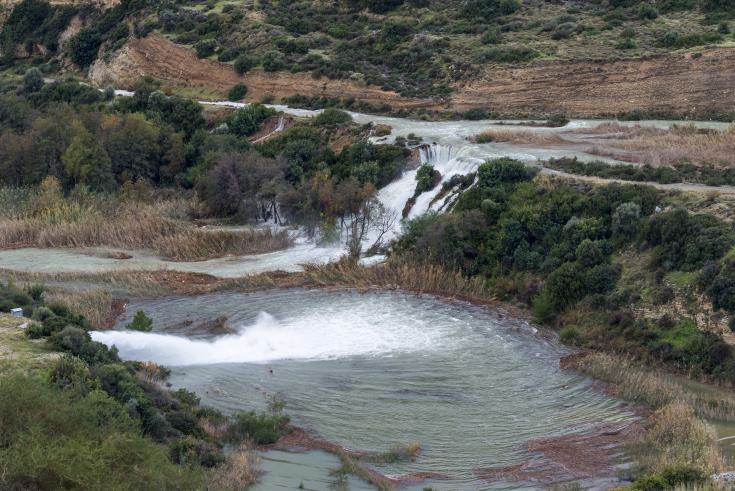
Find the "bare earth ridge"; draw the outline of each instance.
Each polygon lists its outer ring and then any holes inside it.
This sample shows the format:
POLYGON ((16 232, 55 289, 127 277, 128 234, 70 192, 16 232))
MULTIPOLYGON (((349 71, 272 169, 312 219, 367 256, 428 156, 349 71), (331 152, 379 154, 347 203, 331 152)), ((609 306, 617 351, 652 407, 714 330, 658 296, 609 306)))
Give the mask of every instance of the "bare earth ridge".
POLYGON ((143 75, 153 76, 171 87, 202 89, 223 94, 236 83, 244 83, 249 87, 248 100, 258 100, 267 94, 279 98, 297 94, 335 98, 355 98, 375 105, 388 104, 394 109, 415 108, 464 110, 475 107, 482 107, 506 113, 530 112, 534 113, 563 111, 575 117, 591 117, 640 109, 647 112, 669 112, 684 116, 706 118, 735 106, 735 48, 712 48, 695 57, 688 53, 677 53, 651 58, 595 62, 587 61, 542 63, 526 67, 509 68, 488 66, 477 79, 458 83, 453 94, 446 100, 407 98, 393 92, 347 80, 314 79, 311 74, 283 72, 271 73, 255 70, 240 77, 229 65, 206 59, 198 59, 192 51, 159 35, 152 34, 145 38, 133 40, 106 61, 99 59, 88 73, 92 82, 101 87, 110 84, 123 88, 130 87, 143 75))

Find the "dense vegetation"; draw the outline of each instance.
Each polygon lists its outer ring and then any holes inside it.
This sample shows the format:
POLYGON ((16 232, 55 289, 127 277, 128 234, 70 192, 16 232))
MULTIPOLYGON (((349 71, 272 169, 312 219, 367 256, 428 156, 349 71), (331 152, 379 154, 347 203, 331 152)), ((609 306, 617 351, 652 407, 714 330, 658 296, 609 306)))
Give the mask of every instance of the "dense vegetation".
POLYGON ((583 162, 576 159, 565 158, 555 159, 551 158, 547 163, 548 167, 570 173, 591 176, 595 176, 607 179, 618 179, 627 181, 648 182, 655 182, 663 184, 686 182, 704 184, 710 186, 735 185, 735 168, 719 168, 712 165, 696 165, 689 163, 682 163, 671 166, 658 166, 644 165, 640 166, 630 165, 613 165, 602 162, 583 162))
POLYGON ((273 138, 256 145, 249 142, 265 121, 277 116, 274 110, 256 104, 233 111, 206 122, 200 104, 182 97, 163 94, 153 80, 141 80, 133 97, 115 98, 110 91, 100 92, 71 80, 45 84, 31 68, 17 91, 0 96, 0 185, 17 188, 37 185, 51 175, 61 183, 63 191, 79 197, 95 193, 117 194, 134 189, 137 183, 196 195, 199 204, 190 206, 190 217, 208 216, 232 219, 242 222, 271 219, 307 225, 310 230, 336 230, 348 216, 357 216, 369 222, 379 223, 375 191, 397 177, 406 165, 409 150, 395 145, 374 145, 364 141, 369 130, 353 124, 348 114, 337 110, 328 110, 311 122, 299 123, 273 138), (351 142, 336 152, 332 150, 331 142, 337 137, 351 142))
POLYGON ((516 160, 500 159, 479 166, 476 185, 463 192, 449 214, 424 216, 411 221, 395 247, 396 253, 462 270, 466 275, 484 277, 500 294, 530 303, 537 321, 558 325, 565 341, 584 346, 633 354, 649 361, 668 363, 688 372, 730 382, 735 381, 735 352, 719 336, 699 330, 692 318, 669 316, 646 317, 635 314, 640 305, 663 305, 673 300, 674 294, 666 276, 688 274, 696 279, 697 288, 710 298, 715 308, 735 314, 735 263, 731 251, 735 245, 735 234, 730 224, 710 215, 688 213, 684 208, 664 207, 664 196, 653 188, 621 185, 597 186, 544 185, 533 179, 534 171, 516 160), (633 276, 625 259, 631 254, 648 260, 638 278, 633 276))
MULTIPOLYGON (((478 66, 485 63, 518 64, 540 59, 605 59, 623 56, 638 56, 725 42, 731 37, 731 20, 734 14, 730 2, 714 0, 600 0, 571 4, 539 0, 521 2, 517 0, 346 0, 336 5, 323 5, 305 0, 261 2, 257 8, 248 4, 189 0, 154 2, 147 0, 124 0, 111 10, 99 11, 87 4, 76 6, 51 6, 44 0, 23 0, 9 15, 3 28, 2 47, 6 58, 12 57, 19 46, 49 62, 60 49, 82 69, 90 65, 102 52, 116 51, 129 36, 143 36, 155 31, 192 48, 198 56, 232 64, 240 74, 255 68, 270 71, 310 72, 316 78, 357 79, 411 96, 446 96, 453 82, 477 74, 478 66), (59 36, 77 13, 85 22, 85 26, 60 47, 59 36), (131 19, 132 30, 122 19, 131 19)), ((44 67, 53 72, 53 63, 44 67)))
MULTIPOLYGON (((170 391, 162 387, 169 370, 151 363, 121 362, 115 349, 91 340, 88 321, 59 304, 45 304, 43 286, 31 285, 23 289, 11 284, 0 285, 0 300, 3 308, 20 307, 34 320, 26 329, 27 337, 45 339, 48 349, 65 353, 40 373, 21 375, 21 365, 0 377, 0 462, 3 469, 0 485, 3 489, 99 489, 202 489, 227 466, 223 447, 226 442, 237 444, 246 439, 254 444, 273 443, 282 433, 289 418, 281 414, 282 403, 273 404, 273 411, 267 414, 237 413, 230 418, 215 410, 200 406, 198 396, 184 389, 170 391)), ((135 322, 141 323, 145 314, 138 314, 135 322)), ((241 482, 239 488, 249 483, 241 482)))

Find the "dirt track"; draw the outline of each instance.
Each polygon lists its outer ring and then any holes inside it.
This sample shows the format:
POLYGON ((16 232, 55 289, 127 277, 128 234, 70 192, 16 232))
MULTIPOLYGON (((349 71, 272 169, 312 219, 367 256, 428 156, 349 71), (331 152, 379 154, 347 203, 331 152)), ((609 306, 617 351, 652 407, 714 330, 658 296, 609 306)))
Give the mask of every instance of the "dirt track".
POLYGON ((294 74, 289 72, 267 73, 256 69, 240 77, 229 65, 205 59, 198 59, 192 51, 153 33, 145 38, 132 40, 106 63, 100 60, 90 70, 89 78, 99 86, 113 84, 122 88, 131 86, 141 75, 150 75, 173 87, 196 88, 223 94, 238 82, 245 83, 249 87, 248 100, 257 100, 268 94, 278 99, 296 94, 342 98, 352 97, 376 105, 387 104, 394 108, 416 108, 464 110, 474 107, 483 107, 506 113, 552 113, 562 111, 576 117, 590 117, 639 109, 648 112, 670 112, 685 116, 708 118, 712 113, 729 111, 735 104, 735 48, 715 48, 706 50, 697 58, 685 53, 646 59, 599 62, 556 62, 516 68, 508 68, 488 66, 477 79, 460 83, 449 100, 441 101, 403 97, 393 92, 347 80, 314 79, 309 73, 294 74))

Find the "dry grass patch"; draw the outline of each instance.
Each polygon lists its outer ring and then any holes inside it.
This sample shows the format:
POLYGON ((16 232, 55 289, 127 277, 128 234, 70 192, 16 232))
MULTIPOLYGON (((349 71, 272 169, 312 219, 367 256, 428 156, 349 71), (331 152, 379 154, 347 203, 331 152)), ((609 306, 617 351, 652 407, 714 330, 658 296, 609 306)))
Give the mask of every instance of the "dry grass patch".
POLYGON ((694 467, 709 474, 724 470, 724 460, 717 443, 717 435, 713 427, 697 417, 691 406, 684 402, 674 402, 663 407, 654 414, 650 421, 651 425, 645 437, 637 444, 633 446, 633 452, 637 457, 638 465, 647 472, 659 472, 668 467, 683 465, 694 467))
POLYGON ((471 140, 476 143, 482 143, 499 142, 517 144, 552 145, 566 144, 570 142, 561 137, 558 132, 546 131, 516 130, 505 129, 491 129, 474 136, 471 140))
POLYGON ((162 216, 152 207, 132 207, 115 216, 106 216, 101 213, 90 213, 75 221, 49 222, 39 218, 10 219, 0 221, 0 248, 34 247, 49 248, 71 247, 75 248, 94 247, 110 247, 128 249, 145 249, 169 259, 180 261, 200 260, 230 255, 256 254, 287 248, 292 242, 287 231, 258 230, 254 229, 233 231, 198 229, 190 224, 162 216))
POLYGON ((257 455, 251 446, 243 444, 240 448, 229 455, 224 463, 213 470, 209 484, 209 489, 220 491, 239 491, 245 489, 255 482, 259 474, 258 466, 259 462, 257 455))
POLYGON ((112 296, 108 290, 103 288, 95 288, 81 291, 75 290, 53 291, 44 293, 44 300, 48 303, 57 303, 65 306, 72 312, 83 316, 89 321, 94 328, 102 329, 107 326, 113 307, 113 300, 112 296))
POLYGON ((610 138, 598 143, 590 152, 598 155, 626 160, 634 159, 636 162, 653 166, 673 165, 687 163, 698 164, 709 164, 719 167, 735 167, 735 125, 730 125, 726 131, 720 131, 697 128, 693 125, 676 126, 668 130, 637 126, 630 127, 612 123, 605 123, 596 128, 579 130, 579 132, 597 134, 610 134, 610 138))
POLYGON ((594 378, 610 384, 617 395, 624 399, 658 409, 673 403, 684 402, 693 409, 698 417, 726 421, 735 421, 735 398, 724 395, 699 395, 686 390, 669 375, 635 363, 627 358, 601 353, 591 353, 586 356, 578 357, 568 365, 594 378))

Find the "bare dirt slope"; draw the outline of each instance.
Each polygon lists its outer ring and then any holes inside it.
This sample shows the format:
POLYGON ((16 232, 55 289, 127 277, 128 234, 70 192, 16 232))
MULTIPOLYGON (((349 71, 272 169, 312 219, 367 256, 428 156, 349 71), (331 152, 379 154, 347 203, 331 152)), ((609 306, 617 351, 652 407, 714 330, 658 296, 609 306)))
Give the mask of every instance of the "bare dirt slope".
POLYGON ((236 83, 245 83, 248 88, 248 100, 257 100, 266 95, 272 95, 278 99, 298 94, 334 98, 353 98, 377 105, 387 103, 394 107, 426 107, 435 105, 434 101, 401 97, 397 94, 372 86, 365 86, 350 81, 315 79, 308 73, 294 74, 287 72, 268 73, 256 69, 242 76, 238 75, 230 65, 206 59, 198 59, 192 51, 154 33, 145 38, 132 40, 107 62, 98 60, 90 70, 89 77, 98 87, 110 84, 123 88, 130 88, 142 75, 149 75, 175 87, 202 88, 224 94, 236 83))
POLYGON ((668 112, 699 117, 709 117, 714 113, 730 111, 735 105, 735 48, 717 48, 706 50, 698 58, 684 53, 645 59, 602 62, 556 62, 516 68, 487 67, 477 79, 458 84, 449 100, 442 101, 408 98, 376 87, 343 80, 313 79, 309 73, 294 74, 289 72, 267 73, 256 69, 241 77, 228 65, 205 59, 199 60, 192 51, 155 34, 133 40, 106 62, 99 60, 90 71, 90 79, 99 86, 112 85, 129 88, 141 75, 150 75, 174 87, 199 88, 223 94, 236 83, 245 83, 249 89, 248 98, 255 101, 268 94, 280 98, 297 94, 338 98, 355 98, 375 105, 388 104, 394 108, 416 108, 464 110, 475 107, 489 108, 504 113, 552 113, 562 111, 577 117, 596 116, 640 109, 647 112, 668 112))
POLYGON ((685 114, 706 116, 713 112, 727 112, 735 105, 735 49, 717 48, 704 51, 698 58, 682 52, 648 59, 621 60, 606 62, 572 62, 550 63, 521 68, 487 68, 482 77, 459 86, 452 100, 452 105, 457 108, 484 106, 499 110, 542 112, 564 111, 579 116, 598 115, 601 111, 612 113, 628 111, 638 108, 648 112, 675 112, 685 114))

